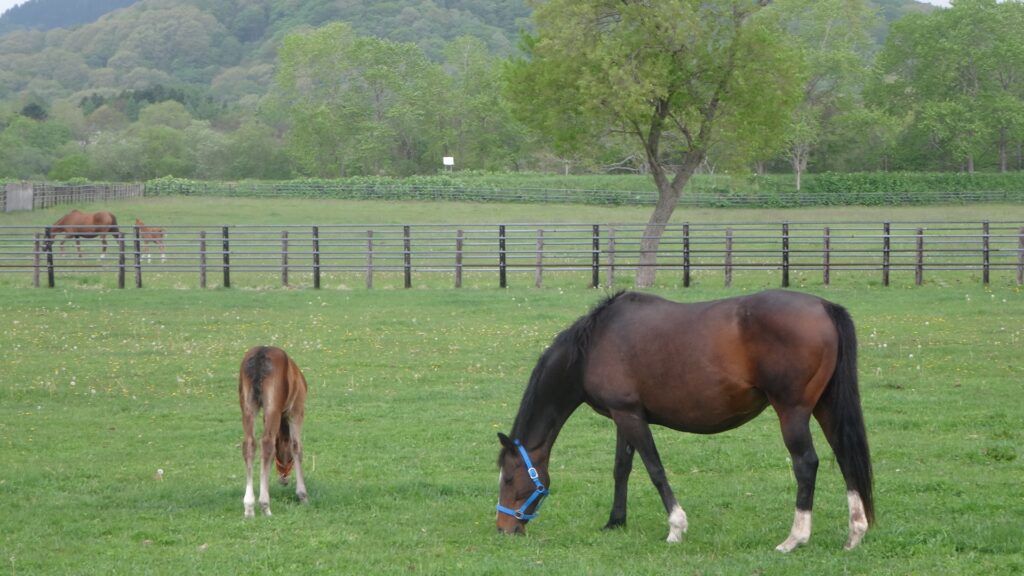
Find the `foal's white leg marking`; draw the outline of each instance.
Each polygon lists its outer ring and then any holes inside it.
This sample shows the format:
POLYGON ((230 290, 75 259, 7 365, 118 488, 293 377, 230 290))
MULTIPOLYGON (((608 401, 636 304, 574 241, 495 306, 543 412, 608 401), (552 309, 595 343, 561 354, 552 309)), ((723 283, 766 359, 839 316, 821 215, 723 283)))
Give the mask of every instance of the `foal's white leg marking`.
POLYGON ((669 521, 670 531, 666 541, 669 542, 680 542, 682 539, 682 534, 688 530, 688 523, 685 511, 677 504, 673 508, 669 516, 669 521))
POLYGON ((846 551, 852 549, 859 545, 868 528, 868 523, 861 497, 857 491, 850 491, 847 493, 849 508, 849 537, 845 547, 846 551))
POLYGON ((788 553, 809 540, 811 529, 811 511, 806 511, 797 509, 795 512, 794 520, 790 535, 785 541, 776 547, 776 550, 784 553, 788 553))
POLYGON ((251 470, 247 479, 245 493, 243 498, 244 512, 245 517, 254 517, 254 508, 256 499, 254 493, 251 470))

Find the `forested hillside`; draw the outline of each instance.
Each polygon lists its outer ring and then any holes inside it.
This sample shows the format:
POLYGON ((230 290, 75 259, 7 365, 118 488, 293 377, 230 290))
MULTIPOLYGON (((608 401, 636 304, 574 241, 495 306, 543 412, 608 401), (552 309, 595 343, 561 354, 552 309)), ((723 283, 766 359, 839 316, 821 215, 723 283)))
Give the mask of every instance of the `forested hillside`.
POLYGON ((446 44, 465 34, 481 39, 493 54, 508 55, 514 48, 519 27, 526 24, 528 13, 524 0, 397 0, 368 2, 361 0, 156 0, 100 2, 95 0, 31 0, 0 17, 0 41, 0 99, 30 92, 49 100, 87 91, 116 91, 149 87, 160 83, 177 87, 183 84, 208 87, 214 97, 230 101, 249 94, 263 94, 267 89, 280 40, 288 31, 339 21, 348 22, 357 33, 416 44, 432 59, 439 59, 446 44), (100 3, 107 9, 130 5, 97 19, 100 3))
MULTIPOLYGON (((551 91, 561 78, 512 75, 538 46, 537 24, 527 0, 124 0, 31 0, 0 17, 0 82, 0 179, 20 178, 136 180, 167 176, 201 179, 396 176, 437 172, 441 156, 455 156, 457 170, 593 172, 648 172, 651 158, 619 128, 579 114, 610 102, 571 102, 551 91)), ((759 46, 778 45, 777 59, 733 88, 762 86, 741 109, 751 117, 725 116, 710 133, 697 171, 741 173, 802 172, 897 170, 1017 170, 1024 166, 1024 89, 1024 52, 1015 38, 1024 27, 1022 2, 961 0, 948 11, 911 0, 775 0, 758 16, 759 46), (751 126, 772 127, 768 132, 750 133, 751 126), (772 101, 802 95, 803 102, 772 101)), ((580 1, 565 7, 607 11, 595 15, 599 34, 614 29, 625 6, 638 21, 665 22, 714 35, 718 24, 698 21, 703 10, 762 11, 748 0, 666 0, 658 5, 580 1), (686 21, 665 10, 695 15, 686 21)), ((635 63, 618 55, 597 66, 601 82, 635 63)), ((561 59, 569 72, 578 64, 571 41, 561 59)), ((705 47, 729 40, 710 37, 705 47)), ((655 50, 646 59, 655 64, 660 58, 655 50)))
POLYGON ((11 8, 0 15, 0 34, 20 29, 50 30, 56 28, 66 28, 89 23, 110 12, 128 6, 138 0, 63 0, 59 1, 49 0, 29 0, 11 8))

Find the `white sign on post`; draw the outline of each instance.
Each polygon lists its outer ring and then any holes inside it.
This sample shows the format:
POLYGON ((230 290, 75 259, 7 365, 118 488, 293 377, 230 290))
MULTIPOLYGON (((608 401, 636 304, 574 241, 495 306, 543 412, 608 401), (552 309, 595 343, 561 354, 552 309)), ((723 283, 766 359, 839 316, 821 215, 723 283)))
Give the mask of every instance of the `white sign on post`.
POLYGON ((445 166, 449 166, 449 167, 454 165, 454 157, 446 156, 447 157, 443 157, 443 165, 445 166))

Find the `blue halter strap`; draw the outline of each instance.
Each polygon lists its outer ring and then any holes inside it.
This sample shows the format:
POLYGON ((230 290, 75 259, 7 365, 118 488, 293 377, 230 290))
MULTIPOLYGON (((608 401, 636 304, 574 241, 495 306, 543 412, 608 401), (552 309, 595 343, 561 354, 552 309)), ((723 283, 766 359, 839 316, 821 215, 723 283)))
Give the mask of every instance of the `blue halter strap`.
POLYGON ((519 508, 514 510, 510 508, 503 506, 499 503, 496 508, 499 513, 509 515, 521 520, 531 520, 538 516, 540 506, 544 498, 548 495, 549 491, 539 479, 539 474, 533 465, 526 450, 517 438, 514 442, 523 460, 530 478, 536 487, 533 493, 519 508), (527 514, 526 510, 536 501, 536 506, 532 514, 527 514))

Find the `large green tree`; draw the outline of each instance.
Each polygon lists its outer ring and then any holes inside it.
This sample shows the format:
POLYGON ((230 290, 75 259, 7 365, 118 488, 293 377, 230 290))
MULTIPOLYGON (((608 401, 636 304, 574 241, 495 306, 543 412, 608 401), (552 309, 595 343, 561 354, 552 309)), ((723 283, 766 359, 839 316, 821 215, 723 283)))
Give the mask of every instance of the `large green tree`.
POLYGON ((522 120, 543 133, 563 152, 596 145, 613 134, 630 139, 641 151, 658 190, 658 201, 645 228, 635 285, 644 288, 654 283, 657 250, 665 227, 674 212, 686 183, 705 159, 716 138, 716 127, 728 117, 732 136, 741 139, 748 133, 780 133, 799 95, 799 56, 778 26, 777 19, 763 17, 771 8, 765 0, 662 0, 658 2, 611 0, 550 0, 534 5, 535 32, 524 40, 525 57, 508 66, 510 93, 522 120))
POLYGON ((290 147, 294 158, 305 173, 322 177, 334 177, 358 174, 410 174, 422 169, 427 158, 433 157, 440 162, 442 144, 439 124, 429 113, 441 108, 445 80, 439 65, 431 63, 417 46, 356 35, 349 25, 338 23, 309 32, 289 35, 281 47, 279 68, 275 81, 279 97, 290 120, 290 147))

